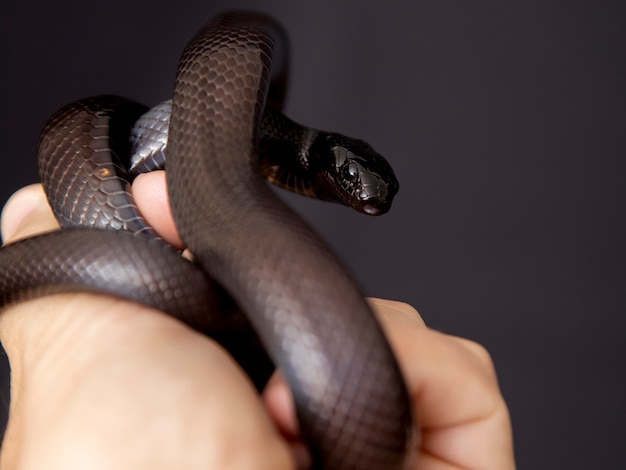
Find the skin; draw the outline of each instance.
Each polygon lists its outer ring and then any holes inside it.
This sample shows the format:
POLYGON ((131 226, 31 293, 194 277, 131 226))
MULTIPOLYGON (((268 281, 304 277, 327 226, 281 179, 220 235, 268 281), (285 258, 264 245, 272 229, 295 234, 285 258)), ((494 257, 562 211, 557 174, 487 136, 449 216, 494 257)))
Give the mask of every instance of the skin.
MULTIPOLYGON (((217 344, 162 313, 138 305, 106 297, 87 294, 63 294, 28 301, 5 309, 0 317, 0 338, 9 356, 12 372, 9 426, 0 456, 2 469, 182 469, 290 469, 307 467, 307 450, 301 442, 289 391, 277 372, 260 398, 231 357, 217 344)), ((487 469, 515 469, 510 419, 489 354, 477 343, 428 329, 416 310, 403 302, 370 299, 401 365, 421 427, 422 438, 406 468, 414 470, 487 469)), ((6 243, 58 228, 38 184, 19 190, 5 206, 2 217, 2 236, 6 243)), ((133 189, 139 207, 160 234, 173 243, 182 247, 169 212, 163 174, 158 172, 138 178, 133 189)))

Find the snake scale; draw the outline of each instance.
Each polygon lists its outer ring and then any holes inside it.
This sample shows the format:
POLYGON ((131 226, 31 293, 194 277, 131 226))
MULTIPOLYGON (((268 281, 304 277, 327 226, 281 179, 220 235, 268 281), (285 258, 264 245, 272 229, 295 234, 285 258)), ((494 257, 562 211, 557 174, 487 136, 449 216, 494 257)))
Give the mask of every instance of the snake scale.
POLYGON ((124 165, 135 150, 127 135, 141 135, 149 126, 145 106, 118 97, 100 96, 73 102, 55 113, 43 131, 39 149, 40 173, 50 203, 64 229, 5 246, 0 252, 0 300, 4 305, 49 293, 86 290, 113 294, 160 309, 205 332, 225 330, 248 321, 276 366, 281 368, 292 390, 302 434, 310 447, 315 469, 401 469, 412 441, 411 407, 401 372, 381 329, 362 293, 340 262, 313 230, 273 194, 263 177, 279 185, 317 198, 340 201, 370 215, 387 211, 398 186, 389 165, 364 142, 299 126, 280 114, 286 80, 285 33, 276 20, 255 12, 227 12, 216 17, 198 32, 185 47, 179 64, 172 103, 167 102, 166 150, 167 182, 176 226, 196 261, 187 261, 157 238, 138 212, 127 189, 130 176, 124 165), (225 297, 230 297, 244 315, 220 313, 225 297), (296 164, 286 160, 286 154, 295 155, 296 164), (318 156, 327 153, 334 158, 330 161, 318 156), (374 152, 373 161, 361 155, 374 152))

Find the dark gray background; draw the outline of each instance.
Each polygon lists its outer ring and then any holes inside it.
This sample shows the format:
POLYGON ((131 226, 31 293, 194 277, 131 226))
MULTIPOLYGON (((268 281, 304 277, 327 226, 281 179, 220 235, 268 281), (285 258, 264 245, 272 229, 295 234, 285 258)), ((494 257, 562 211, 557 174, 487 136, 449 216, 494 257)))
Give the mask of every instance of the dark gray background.
POLYGON ((99 4, 80 0, 11 2, 1 4, 1 199, 36 177, 35 156, 38 134, 46 118, 63 103, 91 94, 116 93, 151 104, 170 96, 177 57, 185 43, 203 22, 222 9, 235 6, 265 10, 283 21, 292 37, 293 69, 287 113, 301 122, 367 139, 394 164, 402 186, 392 213, 379 219, 362 217, 342 208, 296 198, 288 198, 336 246, 371 295, 405 300, 418 308, 431 327, 479 341, 491 351, 512 416, 519 468, 619 468, 624 460, 626 326, 625 223, 624 203, 626 128, 626 3, 606 1, 469 2, 465 1, 383 2, 332 1, 110 1, 99 4))

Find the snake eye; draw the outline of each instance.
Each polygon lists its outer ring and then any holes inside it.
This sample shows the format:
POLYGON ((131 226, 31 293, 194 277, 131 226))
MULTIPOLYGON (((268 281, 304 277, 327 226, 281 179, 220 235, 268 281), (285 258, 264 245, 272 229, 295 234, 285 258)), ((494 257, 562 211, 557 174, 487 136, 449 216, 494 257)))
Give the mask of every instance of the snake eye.
POLYGON ((353 182, 357 180, 358 180, 358 167, 356 164, 352 163, 345 166, 344 167, 342 171, 342 175, 345 179, 346 181, 353 182))

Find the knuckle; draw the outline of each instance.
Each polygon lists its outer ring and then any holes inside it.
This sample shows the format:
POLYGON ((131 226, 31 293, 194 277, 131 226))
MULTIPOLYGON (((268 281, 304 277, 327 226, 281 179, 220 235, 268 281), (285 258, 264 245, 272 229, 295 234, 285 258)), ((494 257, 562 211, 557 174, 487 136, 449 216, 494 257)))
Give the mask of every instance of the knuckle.
POLYGON ((475 341, 467 339, 461 339, 461 342, 479 365, 482 371, 492 380, 497 380, 495 366, 493 359, 486 347, 475 341))

